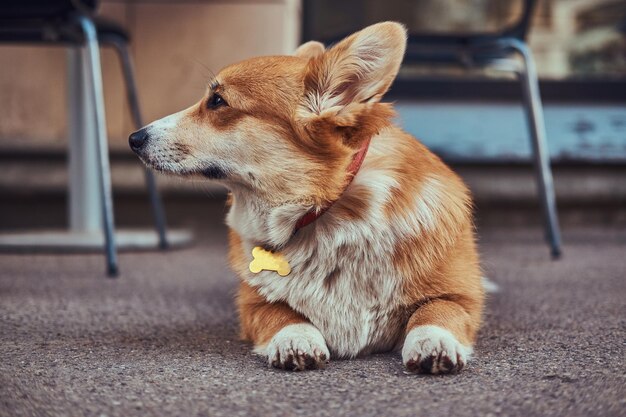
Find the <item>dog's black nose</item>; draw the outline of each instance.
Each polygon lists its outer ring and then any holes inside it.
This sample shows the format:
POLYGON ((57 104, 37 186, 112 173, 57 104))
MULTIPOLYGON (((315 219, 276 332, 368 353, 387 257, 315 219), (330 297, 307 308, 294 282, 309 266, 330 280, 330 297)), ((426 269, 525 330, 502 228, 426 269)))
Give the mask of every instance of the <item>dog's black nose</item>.
POLYGON ((129 145, 133 151, 139 151, 147 141, 149 135, 146 128, 143 128, 133 133, 129 137, 129 145))

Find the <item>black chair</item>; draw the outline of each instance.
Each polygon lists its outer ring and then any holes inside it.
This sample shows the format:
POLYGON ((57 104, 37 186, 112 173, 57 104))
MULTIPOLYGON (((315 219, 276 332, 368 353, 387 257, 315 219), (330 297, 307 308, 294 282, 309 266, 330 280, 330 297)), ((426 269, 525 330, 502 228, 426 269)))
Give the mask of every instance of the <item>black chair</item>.
MULTIPOLYGON (((75 47, 84 45, 82 59, 85 64, 81 76, 88 84, 95 114, 94 121, 97 144, 97 155, 99 166, 99 191, 101 196, 103 225, 107 262, 107 274, 112 277, 117 276, 118 272, 117 250, 115 241, 113 208, 104 105, 99 44, 114 46, 120 59, 127 90, 127 98, 137 130, 144 125, 140 111, 131 57, 128 50, 129 36, 125 30, 114 22, 93 16, 98 4, 98 0, 4 0, 0 5, 0 43, 53 44, 75 47)), ((165 249, 168 245, 164 211, 152 172, 146 168, 145 177, 150 199, 160 247, 165 249)))
MULTIPOLYGON (((496 33, 476 33, 472 34, 460 33, 431 34, 427 33, 409 33, 405 64, 427 64, 460 65, 466 68, 484 68, 491 67, 516 73, 522 88, 523 104, 531 136, 533 159, 536 172, 536 179, 543 209, 545 222, 546 238, 550 246, 552 258, 558 258, 561 254, 561 241, 550 162, 546 142, 545 128, 537 75, 532 54, 525 40, 536 4, 536 0, 524 0, 522 12, 517 22, 496 33), (519 66, 516 61, 506 59, 516 54, 522 58, 523 65, 519 66)), ((316 0, 304 0, 304 41, 316 37, 308 30, 311 26, 307 20, 312 16, 319 16, 316 0)), ((340 36, 320 40, 326 43, 335 43, 350 33, 348 31, 340 36)))

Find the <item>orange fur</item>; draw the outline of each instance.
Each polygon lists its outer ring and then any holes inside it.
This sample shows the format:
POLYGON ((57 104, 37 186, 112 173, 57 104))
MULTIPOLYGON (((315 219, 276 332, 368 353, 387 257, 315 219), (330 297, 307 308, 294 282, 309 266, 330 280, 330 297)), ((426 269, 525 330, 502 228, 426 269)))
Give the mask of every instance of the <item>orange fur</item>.
POLYGON ((237 298, 237 304, 239 311, 240 320, 241 336, 244 340, 252 341, 256 344, 267 344, 274 335, 281 329, 290 324, 303 323, 307 322, 306 318, 300 314, 296 313, 289 305, 283 302, 268 303, 256 290, 244 282, 241 281, 237 298))

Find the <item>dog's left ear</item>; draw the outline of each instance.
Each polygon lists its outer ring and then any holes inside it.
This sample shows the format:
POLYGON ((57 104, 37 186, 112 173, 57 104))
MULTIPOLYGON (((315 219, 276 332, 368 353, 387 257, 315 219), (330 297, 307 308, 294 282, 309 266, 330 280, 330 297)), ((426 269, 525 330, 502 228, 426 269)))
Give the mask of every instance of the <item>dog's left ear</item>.
POLYGON ((317 57, 321 55, 325 52, 325 47, 321 42, 313 41, 309 41, 299 46, 294 53, 295 56, 307 59, 311 59, 317 57))
POLYGON ((388 89, 398 73, 405 52, 407 34, 403 25, 395 22, 383 22, 368 27, 346 38, 322 54, 314 58, 309 62, 304 80, 306 96, 304 106, 306 110, 314 115, 321 115, 328 110, 339 111, 337 107, 378 102, 388 89))

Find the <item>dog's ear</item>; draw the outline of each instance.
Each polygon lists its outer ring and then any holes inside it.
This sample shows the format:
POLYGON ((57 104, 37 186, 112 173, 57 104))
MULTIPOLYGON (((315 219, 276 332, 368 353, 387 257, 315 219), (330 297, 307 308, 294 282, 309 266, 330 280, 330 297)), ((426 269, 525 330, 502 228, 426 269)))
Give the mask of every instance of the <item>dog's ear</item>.
POLYGON ((309 41, 299 46, 294 53, 295 56, 307 59, 311 59, 317 57, 321 55, 325 52, 325 47, 321 42, 313 41, 309 41))
POLYGON ((347 106, 351 104, 362 104, 378 102, 390 86, 397 74, 405 52, 407 35, 406 30, 401 24, 393 22, 383 22, 368 27, 346 38, 322 54, 310 60, 305 77, 305 88, 306 96, 304 106, 309 112, 319 115, 332 108, 347 106))

